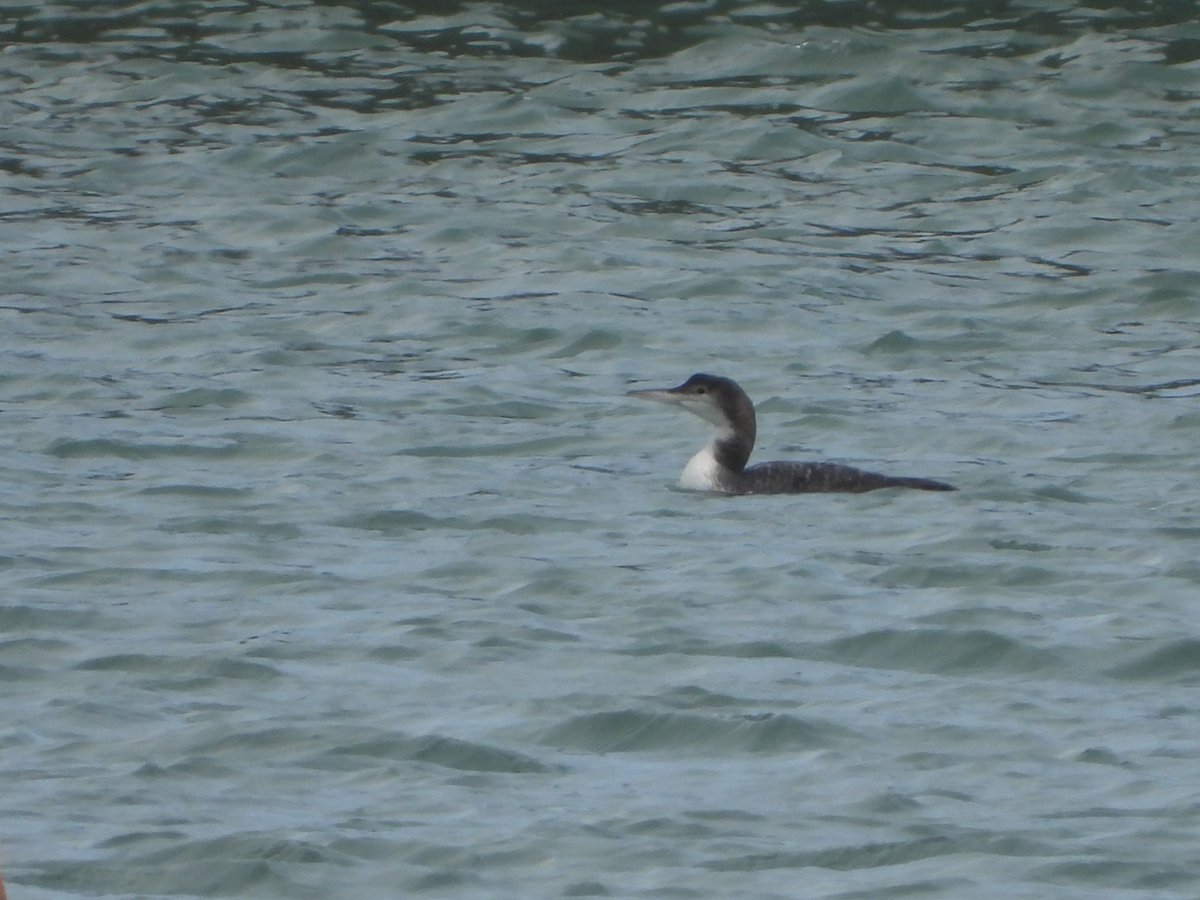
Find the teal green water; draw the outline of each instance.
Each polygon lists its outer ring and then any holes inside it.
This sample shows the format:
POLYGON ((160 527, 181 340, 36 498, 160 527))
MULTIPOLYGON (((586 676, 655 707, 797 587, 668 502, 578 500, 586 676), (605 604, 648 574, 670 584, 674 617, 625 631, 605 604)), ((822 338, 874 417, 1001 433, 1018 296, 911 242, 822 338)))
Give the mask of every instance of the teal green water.
POLYGON ((1200 33, 1190 16, 1134 6, 924 5, 680 3, 646 5, 298 3, 0 4, 0 250, 3 254, 0 666, 3 703, 0 865, 13 897, 283 897, 1194 898, 1200 890, 1195 749, 1200 738, 1196 463, 1200 346, 1196 277, 1200 33), (759 405, 759 458, 824 459, 955 482, 960 492, 724 498, 682 492, 674 482, 706 432, 701 421, 624 398, 630 388, 674 385, 698 369, 738 378, 759 405))

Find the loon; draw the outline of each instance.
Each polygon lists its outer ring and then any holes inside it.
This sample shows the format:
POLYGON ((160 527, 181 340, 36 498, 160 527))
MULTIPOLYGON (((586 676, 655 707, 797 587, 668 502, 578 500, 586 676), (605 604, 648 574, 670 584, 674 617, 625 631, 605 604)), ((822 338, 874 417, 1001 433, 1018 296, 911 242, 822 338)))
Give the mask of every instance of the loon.
POLYGON ((767 494, 829 492, 861 493, 883 488, 899 487, 933 491, 955 491, 955 487, 943 482, 922 478, 889 476, 833 463, 776 461, 746 467, 756 439, 756 419, 753 403, 743 389, 732 379, 700 373, 693 375, 677 388, 628 391, 627 396, 677 405, 713 424, 716 429, 709 445, 694 455, 683 470, 680 483, 683 488, 733 494, 767 494))

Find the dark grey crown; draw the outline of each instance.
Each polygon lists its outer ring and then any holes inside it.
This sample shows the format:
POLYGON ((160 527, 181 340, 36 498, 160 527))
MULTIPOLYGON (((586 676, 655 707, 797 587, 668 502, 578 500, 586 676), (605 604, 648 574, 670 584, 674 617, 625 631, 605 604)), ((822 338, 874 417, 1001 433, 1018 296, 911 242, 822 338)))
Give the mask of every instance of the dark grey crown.
POLYGON ((756 418, 753 403, 743 389, 732 379, 697 372, 681 385, 671 389, 669 393, 695 398, 705 398, 710 406, 712 414, 703 416, 721 429, 729 432, 718 437, 714 449, 719 464, 735 473, 740 473, 744 469, 753 449, 756 438, 756 418))

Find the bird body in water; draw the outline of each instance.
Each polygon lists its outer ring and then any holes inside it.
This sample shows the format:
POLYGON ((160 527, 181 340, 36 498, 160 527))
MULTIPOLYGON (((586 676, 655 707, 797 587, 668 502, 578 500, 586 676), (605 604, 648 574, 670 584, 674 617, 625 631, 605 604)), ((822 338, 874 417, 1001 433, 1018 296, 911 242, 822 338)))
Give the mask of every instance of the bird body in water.
POLYGON ((753 404, 743 389, 730 378, 696 373, 680 386, 668 389, 629 391, 628 396, 677 405, 713 424, 715 431, 709 444, 690 459, 681 475, 681 485, 688 489, 714 491, 728 494, 838 492, 860 493, 884 488, 899 487, 931 491, 952 491, 957 489, 946 483, 924 478, 889 476, 833 463, 776 461, 746 467, 756 439, 756 418, 753 404))

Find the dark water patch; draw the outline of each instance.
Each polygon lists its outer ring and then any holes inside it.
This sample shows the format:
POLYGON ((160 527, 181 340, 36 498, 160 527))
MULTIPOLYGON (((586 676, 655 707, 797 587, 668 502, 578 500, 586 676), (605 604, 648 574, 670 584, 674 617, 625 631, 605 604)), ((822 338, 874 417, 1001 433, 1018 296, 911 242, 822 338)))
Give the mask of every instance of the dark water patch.
POLYGON ((970 896, 977 888, 976 882, 964 877, 947 877, 939 879, 917 879, 900 883, 889 882, 885 891, 874 889, 844 891, 831 896, 839 900, 879 900, 881 895, 897 898, 913 897, 918 898, 946 897, 950 898, 970 896))
MULTIPOLYGON (((927 96, 905 77, 897 75, 873 76, 840 82, 814 92, 810 100, 814 106, 823 110, 884 117, 939 109, 940 104, 937 99, 927 96)), ((873 139, 890 138, 892 134, 871 135, 873 139)))
MULTIPOLYGON (((461 323, 460 328, 462 336, 477 339, 477 343, 485 343, 490 355, 512 353, 528 353, 548 346, 561 339, 563 333, 560 329, 543 326, 523 327, 507 326, 498 321, 483 320, 473 324, 461 323)), ((464 238, 470 237, 469 233, 463 233, 456 236, 464 238)))
POLYGON ((1111 857, 1104 859, 1085 859, 1045 866, 1034 871, 1034 876, 1049 883, 1077 888, 1084 886, 1094 890, 1147 891, 1172 891, 1172 896, 1181 896, 1173 892, 1181 888, 1187 889, 1190 897, 1200 879, 1200 866, 1179 860, 1166 861, 1111 857))
MULTIPOLYGON (((46 654, 66 650, 75 646, 70 642, 55 638, 45 638, 23 637, 4 640, 0 640, 0 654, 6 663, 13 663, 14 657, 19 658, 24 654, 34 658, 45 658, 46 654)), ((5 627, 0 622, 0 628, 5 627)))
POLYGON ((379 662, 388 663, 403 662, 419 658, 425 655, 425 651, 402 645, 387 645, 373 648, 367 652, 370 658, 379 662))
MULTIPOLYGON (((489 578, 495 570, 491 564, 468 559, 463 559, 444 564, 439 564, 420 571, 420 576, 424 579, 441 579, 459 582, 474 579, 489 578)), ((546 611, 529 610, 544 615, 546 611)))
POLYGON ((537 738, 540 743, 568 750, 598 753, 675 752, 733 752, 768 753, 827 748, 845 739, 850 732, 829 723, 804 720, 788 715, 771 714, 743 717, 722 717, 675 713, 657 713, 629 709, 578 716, 548 729, 537 738))
POLYGON ((715 693, 698 686, 691 685, 674 689, 656 698, 658 702, 673 708, 684 709, 742 709, 753 705, 750 700, 722 693, 715 693))
POLYGON ((957 848, 949 838, 928 837, 914 840, 841 847, 817 851, 795 852, 784 851, 732 857, 708 862, 705 867, 718 871, 737 871, 746 872, 786 868, 805 868, 812 867, 847 871, 885 866, 893 866, 954 853, 957 848))
POLYGON ((705 867, 720 871, 751 871, 784 868, 799 868, 814 867, 845 871, 900 865, 925 859, 962 854, 978 854, 1019 857, 1048 855, 1051 851, 1046 846, 1019 836, 981 831, 950 835, 929 835, 906 840, 834 847, 821 850, 754 854, 708 862, 705 867))
MULTIPOLYGON (((1194 38, 1177 38, 1166 42, 1163 46, 1163 61, 1170 65, 1178 65, 1200 60, 1200 39, 1194 38)), ((1194 99, 1194 95, 1188 95, 1188 99, 1194 99)))
MULTIPOLYGON (((907 754, 899 757, 898 761, 911 766, 918 771, 935 771, 960 765, 963 761, 963 757, 951 754, 923 751, 907 754)), ((944 793, 943 795, 966 801, 972 799, 965 794, 954 794, 944 793)))
POLYGON ((168 765, 160 765, 153 763, 145 763, 136 770, 135 774, 140 778, 172 780, 180 776, 204 779, 227 779, 236 778, 241 772, 237 765, 231 765, 220 758, 212 756, 190 755, 168 765))
POLYGON ((1076 754, 1074 758, 1080 762, 1103 765, 1126 767, 1130 764, 1110 750, 1102 747, 1090 747, 1076 754))
POLYGON ((187 835, 183 832, 175 830, 157 830, 153 831, 141 831, 119 834, 100 842, 96 844, 97 849, 129 848, 160 844, 164 842, 174 842, 186 839, 187 835))
POLYGON ((1162 526, 1154 529, 1154 533, 1173 538, 1194 541, 1200 540, 1200 527, 1192 526, 1162 526))
POLYGON ((235 659, 219 659, 217 660, 193 661, 193 665, 198 664, 202 666, 205 675, 214 678, 259 681, 281 677, 283 673, 277 668, 259 663, 235 659))
POLYGON ((108 617, 101 613, 91 609, 73 609, 69 607, 43 607, 15 604, 0 606, 0 630, 10 633, 40 630, 44 629, 51 632, 74 631, 105 631, 113 625, 108 617))
POLYGON ((923 804, 912 796, 893 790, 888 790, 859 802, 856 807, 870 814, 883 814, 887 815, 906 814, 922 808, 923 804))
MULTIPOLYGON (((47 706, 76 724, 79 728, 98 727, 109 729, 114 727, 141 726, 147 723, 157 723, 162 721, 162 712, 140 704, 131 704, 122 700, 79 700, 69 696, 51 701, 47 706)), ((104 691, 93 686, 93 696, 107 697, 104 691)))
POLYGON ((523 420, 543 419, 560 411, 558 407, 521 401, 502 401, 497 403, 483 404, 471 404, 446 410, 447 414, 472 417, 523 420))
POLYGON ((660 837, 678 840, 701 840, 711 836, 716 832, 712 826, 692 821, 682 821, 672 818, 659 817, 623 823, 605 823, 608 827, 619 826, 621 831, 629 834, 647 837, 660 837))
POLYGON ((171 657, 157 656, 145 654, 114 654, 95 658, 78 663, 73 668, 83 671, 115 671, 131 673, 157 672, 172 662, 171 657))
POLYGON ((1060 664, 1053 653, 1028 646, 1014 639, 986 630, 954 631, 938 629, 918 629, 903 631, 883 629, 832 641, 822 646, 829 661, 843 664, 930 673, 948 674, 978 672, 1009 673, 1019 675, 1051 669, 1060 664))
POLYGON ((562 897, 601 897, 612 896, 616 893, 602 882, 593 880, 570 883, 564 887, 562 893, 562 897))
MULTIPOLYGON (((1190 21, 1186 4, 1128 5, 1094 10, 1072 6, 1049 8, 1018 3, 999 6, 984 0, 938 5, 915 2, 880 3, 861 0, 834 3, 748 4, 719 0, 684 2, 665 0, 637 5, 588 3, 559 6, 540 4, 493 4, 483 13, 464 2, 445 4, 422 0, 408 3, 404 9, 362 7, 362 15, 374 30, 393 38, 415 51, 445 54, 451 58, 467 56, 555 57, 585 63, 644 61, 670 56, 711 38, 724 22, 771 31, 807 28, 858 29, 858 43, 866 44, 871 33, 917 29, 963 31, 970 37, 954 51, 970 58, 1017 58, 1047 52, 1047 66, 1053 69, 1051 49, 1093 31, 1122 33, 1133 29, 1158 28, 1190 21)), ((1192 59, 1194 39, 1181 38, 1164 44, 1163 59, 1175 65, 1192 59)), ((1071 53, 1059 65, 1075 58, 1071 53)))
POLYGON ((998 550, 1009 550, 1027 552, 1047 552, 1061 549, 1056 545, 1013 538, 1005 539, 992 539, 988 541, 989 545, 998 550))
POLYGON ((342 527, 383 532, 391 534, 401 534, 413 531, 438 530, 443 529, 457 530, 462 527, 462 520, 456 517, 441 518, 414 510, 381 510, 379 511, 363 513, 337 519, 332 524, 342 527))
POLYGON ((543 774, 562 771, 561 767, 543 763, 527 754, 491 745, 434 734, 415 737, 395 735, 337 747, 326 752, 329 758, 368 757, 374 759, 420 761, 455 770, 486 773, 543 774))
MULTIPOLYGON (((0 642, 0 682, 14 683, 23 682, 31 683, 39 679, 56 679, 61 671, 65 659, 78 658, 78 645, 60 638, 20 637, 0 642)), ((0 616, 0 632, 9 633, 0 616)), ((28 630, 19 628, 18 633, 28 630)))
POLYGON ((1200 584, 1200 560, 1190 560, 1181 564, 1173 565, 1163 570, 1163 572, 1167 577, 1176 578, 1194 584, 1200 584))
MULTIPOLYGON (((1048 814, 1046 818, 1051 820, 1094 819, 1104 820, 1126 818, 1131 816, 1130 810, 1122 808, 1106 806, 1088 806, 1081 809, 1048 814)), ((1194 804, 1183 804, 1177 807, 1138 809, 1136 816, 1170 819, 1180 817, 1190 820, 1200 809, 1194 804)))
POLYGON ((265 304, 251 303, 238 306, 218 307, 165 314, 119 313, 110 313, 111 317, 116 321, 155 326, 175 325, 198 322, 213 317, 222 317, 232 313, 254 314, 259 311, 267 308, 265 304))
POLYGON ((177 892, 203 896, 233 896, 266 891, 273 896, 286 896, 280 890, 295 889, 297 897, 312 897, 316 894, 287 879, 280 870, 291 864, 302 864, 308 867, 320 864, 343 865, 351 861, 341 854, 323 845, 297 838, 275 836, 269 832, 235 832, 218 837, 188 840, 126 858, 129 872, 127 890, 173 897, 177 892), (185 877, 196 879, 187 888, 183 888, 185 877))
POLYGON ((1030 492, 1030 496, 1043 499, 1075 504, 1089 504, 1098 502, 1100 498, 1061 486, 1055 485, 1036 487, 1030 492))
POLYGON ((1162 644, 1147 652, 1139 654, 1135 659, 1109 669, 1107 674, 1115 678, 1134 681, 1149 680, 1181 681, 1190 682, 1200 679, 1200 639, 1185 638, 1162 644))
MULTIPOLYGON (((244 565, 239 567, 229 567, 211 571, 196 571, 188 569, 141 569, 121 567, 110 567, 83 569, 29 579, 33 586, 48 588, 78 588, 95 589, 100 587, 129 589, 134 586, 143 591, 147 585, 193 588, 201 584, 232 586, 244 592, 247 585, 261 587, 296 584, 309 582, 315 577, 311 571, 276 571, 257 569, 244 565)), ((334 576, 323 573, 320 578, 336 580, 334 576)))
POLYGON ((79 671, 118 672, 129 674, 152 674, 160 677, 147 682, 145 686, 155 688, 183 689, 207 686, 219 679, 250 680, 258 681, 280 677, 280 670, 263 664, 234 659, 180 658, 130 653, 97 657, 77 663, 72 668, 79 671))
POLYGON ((885 588, 932 588, 943 587, 958 588, 979 584, 988 584, 1014 588, 1036 588, 1056 584, 1064 579, 1064 573, 1059 569, 1038 566, 997 564, 989 565, 971 565, 964 563, 952 566, 906 564, 888 567, 884 572, 871 578, 871 583, 885 588))
POLYGON ((657 641, 636 644, 622 652, 636 656, 652 656, 678 654, 704 656, 725 656, 737 658, 806 658, 807 652, 801 645, 771 640, 755 640, 733 643, 716 642, 682 635, 677 639, 664 642, 657 641))
POLYGON ((477 519, 461 516, 438 517, 413 510, 381 510, 340 518, 331 523, 341 527, 381 532, 389 534, 402 534, 415 531, 494 531, 507 534, 532 535, 569 531, 574 532, 589 528, 587 523, 561 518, 548 517, 521 513, 477 519))
POLYGON ((478 647, 503 646, 525 646, 538 643, 579 643, 582 639, 577 635, 551 628, 523 626, 515 631, 517 639, 510 640, 494 635, 478 641, 473 645, 478 647))
POLYGON ((886 354, 909 353, 919 350, 922 346, 922 341, 903 332, 894 330, 878 338, 863 348, 863 352, 867 354, 886 354))
POLYGON ((711 821, 735 824, 745 824, 763 821, 767 816, 744 809, 722 808, 705 808, 686 812, 686 816, 706 821, 711 821))
MULTIPOLYGON (((1189 390, 1181 394, 1177 392, 1187 389, 1200 387, 1200 378, 1186 378, 1151 384, 1118 384, 1074 381, 1068 382, 1041 380, 1034 379, 1032 383, 1040 387, 1060 387, 1082 392, 1093 391, 1135 394, 1153 398, 1165 397, 1169 398, 1194 397, 1197 393, 1189 390)), ((1087 460, 1121 461, 1135 458, 1131 454, 1109 455, 1102 454, 1081 458, 1087 460)))
POLYGON ((413 759, 459 770, 482 772, 502 772, 518 774, 543 773, 558 771, 556 767, 548 766, 525 754, 505 749, 438 735, 426 735, 412 740, 410 752, 413 759))
POLYGON ((526 457, 536 456, 548 451, 555 451, 561 449, 564 440, 556 437, 501 443, 480 443, 446 444, 402 448, 396 451, 400 455, 441 458, 461 458, 503 456, 526 457))
POLYGON ((468 886, 474 881, 461 869, 455 868, 436 871, 420 875, 410 880, 405 886, 407 891, 416 894, 423 894, 427 893, 433 896, 446 896, 450 892, 457 893, 466 891, 468 886))
POLYGON ((0 678, 8 682, 18 682, 22 681, 29 682, 40 676, 44 676, 48 673, 43 669, 37 669, 30 666, 19 666, 5 663, 0 665, 0 678))
POLYGON ((120 858, 112 861, 82 861, 66 866, 58 862, 30 866, 23 874, 22 882, 61 896, 115 895, 143 897, 217 897, 230 896, 293 897, 299 900, 318 900, 328 895, 325 891, 311 890, 275 871, 272 863, 265 860, 241 858, 226 843, 234 843, 232 838, 185 844, 165 858, 159 853, 147 858, 119 854, 120 858))
POLYGON ((544 57, 550 55, 577 62, 594 63, 662 56, 693 43, 681 27, 691 17, 678 15, 658 21, 645 17, 652 9, 636 11, 601 6, 568 9, 548 15, 541 8, 500 6, 490 9, 491 15, 470 14, 462 17, 463 6, 424 8, 419 3, 410 8, 426 14, 379 24, 377 30, 401 40, 413 50, 456 57, 477 56, 544 57))
POLYGON ((239 499, 251 496, 254 492, 254 488, 223 487, 190 483, 181 483, 152 486, 139 490, 139 494, 147 496, 167 496, 183 498, 191 498, 223 500, 239 499))
POLYGON ((624 342, 624 337, 621 332, 605 329, 594 329, 585 333, 561 348, 548 354, 547 359, 569 359, 594 351, 613 351, 624 342))
POLYGON ((969 630, 974 629, 995 630, 998 625, 1011 626, 1015 625, 1019 628, 1025 628, 1041 619, 1040 614, 1016 609, 975 606, 964 606, 945 609, 927 615, 916 617, 913 621, 922 625, 939 626, 948 630, 969 630))
POLYGON ((173 519, 163 522, 159 527, 163 532, 186 534, 243 534, 257 538, 289 540, 301 537, 303 533, 301 528, 291 523, 281 522, 266 522, 247 516, 202 516, 179 519, 173 519))
POLYGON ((284 442, 280 439, 256 435, 231 435, 215 443, 191 443, 183 441, 168 443, 146 442, 105 438, 89 439, 59 439, 48 444, 45 453, 63 459, 117 458, 131 460, 158 459, 208 459, 225 460, 248 455, 259 456, 265 451, 276 452, 284 442))
POLYGON ((672 216, 701 215, 711 217, 719 217, 726 213, 718 208, 703 205, 689 200, 675 199, 615 200, 607 198, 604 202, 613 210, 631 215, 657 215, 672 216))
POLYGON ((342 403, 334 403, 314 402, 312 407, 322 414, 330 417, 345 420, 359 418, 360 413, 353 405, 342 403))
POLYGON ((173 392, 162 397, 157 401, 151 404, 149 408, 157 411, 195 409, 210 407, 226 409, 245 404, 252 398, 243 391, 234 389, 198 388, 173 392))

